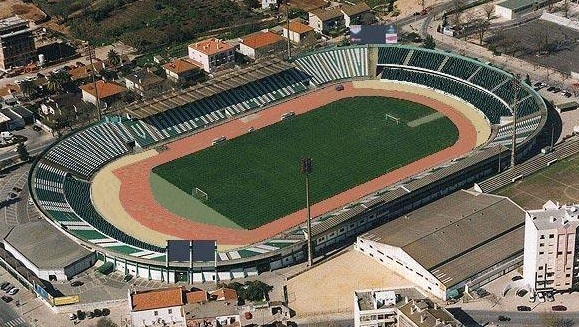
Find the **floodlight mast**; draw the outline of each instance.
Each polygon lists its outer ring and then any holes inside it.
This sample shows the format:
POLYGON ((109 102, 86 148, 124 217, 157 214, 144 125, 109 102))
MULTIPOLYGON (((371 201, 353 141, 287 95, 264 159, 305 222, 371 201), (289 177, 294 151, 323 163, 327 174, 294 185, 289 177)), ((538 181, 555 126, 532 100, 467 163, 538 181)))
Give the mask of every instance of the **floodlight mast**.
POLYGON ((307 237, 308 259, 308 266, 311 267, 313 263, 312 235, 311 232, 311 221, 310 198, 310 194, 309 176, 312 171, 312 159, 308 157, 305 157, 300 160, 300 169, 301 173, 305 176, 306 200, 307 218, 307 237))

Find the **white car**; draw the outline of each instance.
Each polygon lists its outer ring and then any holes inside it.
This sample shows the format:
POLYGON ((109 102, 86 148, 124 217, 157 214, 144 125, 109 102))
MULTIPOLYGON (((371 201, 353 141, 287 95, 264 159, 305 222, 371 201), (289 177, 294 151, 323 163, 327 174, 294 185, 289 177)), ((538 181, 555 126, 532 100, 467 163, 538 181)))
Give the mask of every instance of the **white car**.
POLYGON ((541 303, 545 302, 545 298, 543 294, 544 293, 537 293, 537 297, 540 303, 541 301, 541 303))
POLYGON ((14 294, 18 293, 19 289, 18 288, 14 288, 10 290, 7 294, 10 295, 16 295, 14 294))

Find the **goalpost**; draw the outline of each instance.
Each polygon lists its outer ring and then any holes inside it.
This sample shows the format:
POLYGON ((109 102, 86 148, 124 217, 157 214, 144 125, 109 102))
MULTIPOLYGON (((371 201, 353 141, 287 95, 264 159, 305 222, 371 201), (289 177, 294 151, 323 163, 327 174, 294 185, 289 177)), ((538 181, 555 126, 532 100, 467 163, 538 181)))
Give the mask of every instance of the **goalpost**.
POLYGON ((204 202, 208 201, 208 194, 199 188, 198 187, 194 187, 192 191, 192 196, 204 202))
POLYGON ((394 121, 397 125, 400 123, 400 118, 398 118, 392 115, 386 114, 385 113, 385 117, 386 121, 390 120, 394 121))

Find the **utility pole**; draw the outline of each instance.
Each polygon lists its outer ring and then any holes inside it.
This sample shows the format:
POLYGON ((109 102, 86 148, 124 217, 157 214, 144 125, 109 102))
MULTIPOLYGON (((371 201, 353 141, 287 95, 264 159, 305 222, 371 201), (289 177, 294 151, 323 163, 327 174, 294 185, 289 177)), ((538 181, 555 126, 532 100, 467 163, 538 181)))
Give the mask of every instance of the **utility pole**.
POLYGON ((96 105, 97 115, 97 120, 100 121, 101 119, 100 101, 98 93, 97 84, 95 78, 95 71, 93 63, 94 52, 94 48, 91 46, 89 42, 86 42, 86 52, 88 53, 88 57, 90 65, 91 78, 92 80, 93 86, 95 90, 96 105))
POLYGON ((514 169, 515 165, 516 147, 516 139, 517 117, 517 113, 519 94, 520 86, 521 88, 519 76, 520 75, 516 74, 511 82, 512 86, 512 91, 514 92, 513 101, 511 106, 513 113, 513 126, 512 133, 511 156, 511 169, 514 169))
POLYGON ((308 267, 311 267, 313 263, 313 256, 311 226, 310 196, 309 176, 312 171, 312 159, 308 157, 305 157, 300 160, 300 170, 305 176, 306 197, 307 219, 307 236, 308 258, 308 267))
POLYGON ((291 50, 290 31, 290 21, 289 16, 290 6, 289 1, 286 1, 286 19, 287 39, 287 48, 288 60, 291 59, 291 50))

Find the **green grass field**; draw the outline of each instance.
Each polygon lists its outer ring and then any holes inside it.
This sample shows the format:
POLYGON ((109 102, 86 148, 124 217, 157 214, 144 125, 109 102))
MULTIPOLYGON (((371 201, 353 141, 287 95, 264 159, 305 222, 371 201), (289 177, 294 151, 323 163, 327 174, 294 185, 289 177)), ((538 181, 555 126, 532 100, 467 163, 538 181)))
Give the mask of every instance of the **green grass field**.
POLYGON ((300 157, 311 156, 314 163, 314 171, 311 176, 311 192, 313 204, 400 167, 450 146, 458 140, 458 130, 448 118, 443 117, 409 128, 407 123, 434 113, 432 109, 409 101, 379 97, 356 97, 337 101, 307 113, 225 142, 196 153, 177 159, 154 168, 154 172, 189 195, 194 187, 198 187, 208 194, 209 199, 205 204, 243 228, 252 229, 305 207, 304 178, 300 173, 298 164, 300 157), (385 119, 385 113, 401 118, 400 124, 385 119))
POLYGON ((524 209, 530 210, 539 209, 549 200, 556 202, 571 204, 572 203, 579 203, 579 154, 558 162, 530 176, 528 176, 498 191, 497 194, 509 197, 524 209))

